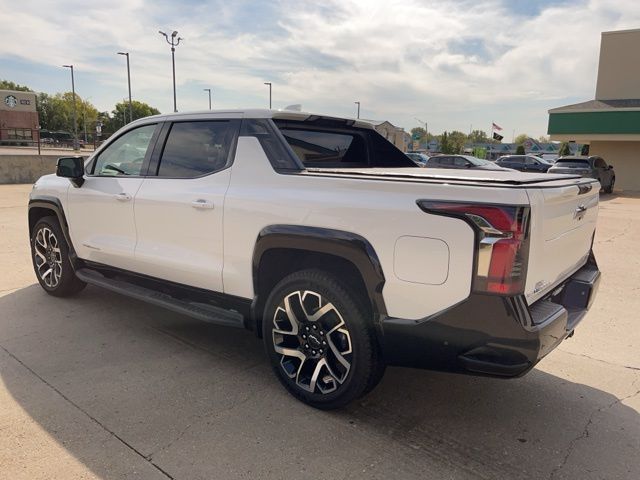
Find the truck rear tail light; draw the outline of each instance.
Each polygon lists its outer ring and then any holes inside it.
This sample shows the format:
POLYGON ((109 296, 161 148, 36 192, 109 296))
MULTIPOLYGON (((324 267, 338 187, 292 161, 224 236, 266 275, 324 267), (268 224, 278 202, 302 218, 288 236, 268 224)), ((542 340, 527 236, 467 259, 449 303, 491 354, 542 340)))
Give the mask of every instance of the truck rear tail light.
POLYGON ((420 200, 417 204, 423 211, 434 214, 448 216, 462 219, 474 229, 476 249, 473 285, 473 291, 505 295, 512 295, 524 292, 529 246, 529 220, 530 208, 526 206, 506 206, 500 205, 447 202, 420 200))

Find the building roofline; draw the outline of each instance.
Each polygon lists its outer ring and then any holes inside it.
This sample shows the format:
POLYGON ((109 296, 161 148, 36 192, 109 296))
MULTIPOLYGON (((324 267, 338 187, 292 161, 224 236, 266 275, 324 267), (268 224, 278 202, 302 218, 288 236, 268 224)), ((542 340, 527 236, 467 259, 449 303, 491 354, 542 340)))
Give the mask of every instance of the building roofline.
POLYGON ((621 34, 628 33, 640 32, 640 28, 636 28, 636 29, 617 30, 613 31, 609 31, 601 32, 601 36, 602 35, 621 34))

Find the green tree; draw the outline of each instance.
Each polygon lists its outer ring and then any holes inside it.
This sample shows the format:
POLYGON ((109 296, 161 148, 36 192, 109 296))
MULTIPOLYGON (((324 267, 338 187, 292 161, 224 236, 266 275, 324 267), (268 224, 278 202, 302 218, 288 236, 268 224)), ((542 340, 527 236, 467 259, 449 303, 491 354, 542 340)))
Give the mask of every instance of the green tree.
POLYGON ((560 147, 558 155, 561 156, 570 155, 571 153, 571 151, 568 143, 567 142, 563 142, 560 147))
POLYGON ((426 130, 422 127, 413 127, 410 132, 411 134, 412 140, 417 141, 424 141, 424 140, 426 136, 426 130))
POLYGON ((523 145, 518 145, 516 149, 516 155, 525 155, 525 149, 523 145))
POLYGON ((32 92, 32 91, 29 87, 15 83, 15 82, 7 80, 0 80, 0 89, 5 90, 23 91, 32 92))
POLYGON ((453 153, 451 145, 449 141, 448 133, 445 131, 440 137, 439 143, 440 145, 440 152, 449 154, 453 153))
POLYGON ((489 139, 485 131, 479 130, 473 130, 468 137, 468 141, 471 143, 488 143, 489 139))
POLYGON ((529 135, 524 133, 517 135, 514 140, 514 143, 518 145, 522 145, 529 137, 529 135))
MULTIPOLYGON (((103 120, 104 124, 103 130, 108 134, 112 133, 132 121, 129 112, 129 105, 128 101, 117 103, 109 116, 103 120)), ((133 120, 135 120, 149 116, 160 114, 159 110, 143 102, 132 100, 132 106, 133 120)))
POLYGON ((465 133, 458 131, 453 131, 449 133, 449 137, 448 139, 452 149, 451 153, 459 154, 463 152, 465 144, 467 141, 467 136, 465 133))

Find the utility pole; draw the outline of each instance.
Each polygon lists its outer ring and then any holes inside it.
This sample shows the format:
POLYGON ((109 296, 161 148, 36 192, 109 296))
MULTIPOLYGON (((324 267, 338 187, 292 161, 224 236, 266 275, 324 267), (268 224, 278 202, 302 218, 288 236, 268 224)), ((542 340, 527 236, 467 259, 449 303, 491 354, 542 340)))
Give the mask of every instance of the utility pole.
POLYGON ((212 89, 208 88, 203 89, 203 90, 208 92, 209 110, 213 109, 212 108, 211 97, 211 90, 212 89))
POLYGON ((264 82, 264 85, 268 85, 269 87, 269 109, 272 109, 272 83, 270 82, 264 82))
POLYGON ((128 90, 129 98, 129 111, 130 121, 133 121, 132 104, 131 85, 130 72, 129 53, 127 52, 118 52, 118 55, 124 55, 126 56, 127 68, 128 90))
POLYGON ((74 151, 78 151, 79 149, 77 131, 77 122, 76 99, 75 92, 74 73, 74 69, 73 65, 63 65, 63 68, 69 68, 71 71, 72 90, 73 108, 73 124, 74 130, 73 147, 74 151))
POLYGON ((167 43, 171 45, 172 61, 173 87, 174 112, 177 112, 176 91, 175 68, 175 47, 179 45, 180 41, 184 39, 183 38, 177 37, 178 33, 177 31, 173 31, 170 37, 165 32, 159 31, 160 34, 164 36, 167 43))
POLYGON ((360 108, 361 104, 360 101, 356 101, 354 102, 357 106, 357 119, 361 118, 360 117, 360 108))

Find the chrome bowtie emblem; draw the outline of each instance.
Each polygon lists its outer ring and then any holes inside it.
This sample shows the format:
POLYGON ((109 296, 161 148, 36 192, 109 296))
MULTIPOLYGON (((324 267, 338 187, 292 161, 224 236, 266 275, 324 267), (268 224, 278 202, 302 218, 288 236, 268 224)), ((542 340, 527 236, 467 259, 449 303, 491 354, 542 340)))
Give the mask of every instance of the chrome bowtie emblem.
POLYGON ((574 212, 574 219, 579 220, 581 220, 584 216, 586 212, 587 208, 582 204, 577 207, 576 208, 574 212))

